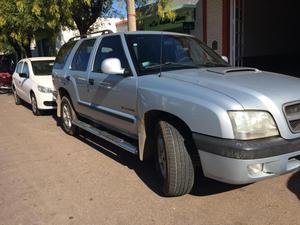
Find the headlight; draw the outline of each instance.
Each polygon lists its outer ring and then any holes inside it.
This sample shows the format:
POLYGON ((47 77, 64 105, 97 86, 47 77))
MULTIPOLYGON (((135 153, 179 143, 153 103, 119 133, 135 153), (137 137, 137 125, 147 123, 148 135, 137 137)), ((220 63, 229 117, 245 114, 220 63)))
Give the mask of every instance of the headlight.
POLYGON ((261 111, 229 111, 228 113, 231 120, 232 125, 234 133, 236 139, 243 140, 248 140, 268 137, 275 136, 279 135, 279 133, 275 122, 271 115, 267 112, 261 111))
POLYGON ((43 93, 53 93, 53 90, 50 88, 45 87, 38 85, 38 90, 43 93))

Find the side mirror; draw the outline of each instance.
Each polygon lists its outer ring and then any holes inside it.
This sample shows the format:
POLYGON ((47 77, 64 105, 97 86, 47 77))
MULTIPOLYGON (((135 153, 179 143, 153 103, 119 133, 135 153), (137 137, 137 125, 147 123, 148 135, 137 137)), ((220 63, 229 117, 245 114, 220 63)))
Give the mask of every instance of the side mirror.
POLYGON ((119 59, 117 58, 108 58, 104 60, 101 65, 101 70, 103 73, 115 75, 124 75, 125 69, 121 67, 121 63, 119 59))
POLYGON ((227 56, 222 56, 221 58, 228 63, 229 63, 229 60, 227 56))
POLYGON ((22 78, 28 78, 28 74, 26 73, 19 73, 19 76, 22 78))

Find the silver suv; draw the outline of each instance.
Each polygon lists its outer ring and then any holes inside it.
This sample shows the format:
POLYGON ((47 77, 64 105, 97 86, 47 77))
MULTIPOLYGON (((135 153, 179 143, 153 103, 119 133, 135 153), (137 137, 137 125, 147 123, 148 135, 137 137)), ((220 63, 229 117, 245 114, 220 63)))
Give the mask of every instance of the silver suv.
POLYGON ((82 129, 100 137, 138 156, 142 160, 154 157, 162 189, 166 196, 179 196, 190 192, 193 186, 196 170, 201 170, 206 177, 233 184, 246 184, 298 170, 300 165, 300 79, 250 68, 233 68, 212 50, 194 37, 182 34, 162 32, 131 32, 125 33, 105 34, 95 37, 85 37, 70 41, 62 47, 56 59, 53 71, 53 78, 57 93, 57 113, 62 121, 62 126, 66 133, 74 135, 82 129))

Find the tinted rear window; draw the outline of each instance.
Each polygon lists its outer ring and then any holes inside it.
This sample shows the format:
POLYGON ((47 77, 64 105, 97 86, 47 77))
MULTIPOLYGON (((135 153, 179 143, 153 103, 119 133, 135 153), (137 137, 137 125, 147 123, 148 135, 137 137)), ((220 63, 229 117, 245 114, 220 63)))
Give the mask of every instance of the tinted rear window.
POLYGON ((95 42, 95 39, 90 39, 82 42, 76 52, 73 58, 72 64, 71 65, 71 69, 73 70, 82 71, 86 71, 92 50, 93 50, 93 46, 95 42))
POLYGON ((76 41, 70 41, 61 47, 60 51, 59 51, 55 61, 54 68, 55 69, 63 69, 67 60, 69 55, 70 55, 72 49, 76 43, 76 41))
POLYGON ((33 61, 31 62, 34 75, 40 76, 45 75, 50 75, 52 74, 52 70, 54 62, 53 60, 48 60, 50 61, 33 61))

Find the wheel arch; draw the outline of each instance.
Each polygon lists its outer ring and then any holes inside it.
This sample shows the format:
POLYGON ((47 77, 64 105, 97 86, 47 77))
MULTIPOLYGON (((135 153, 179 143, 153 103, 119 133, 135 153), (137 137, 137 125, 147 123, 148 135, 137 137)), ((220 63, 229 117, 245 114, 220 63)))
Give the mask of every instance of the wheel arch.
MULTIPOLYGON (((69 98, 70 102, 71 100, 70 96, 68 92, 65 88, 62 87, 58 89, 57 95, 56 98, 57 108, 56 112, 57 110, 57 117, 61 117, 61 101, 64 96, 67 96, 69 98)), ((72 105, 72 102, 71 103, 72 105)))
POLYGON ((176 127, 189 141, 189 152, 192 158, 195 165, 200 165, 200 159, 196 149, 196 147, 192 137, 192 132, 189 126, 179 117, 171 113, 165 111, 157 110, 150 110, 144 114, 143 118, 139 125, 139 156, 142 161, 152 157, 154 155, 155 149, 153 149, 154 143, 153 144, 154 139, 153 134, 154 136, 154 130, 156 125, 159 120, 164 120, 170 123, 176 127))

